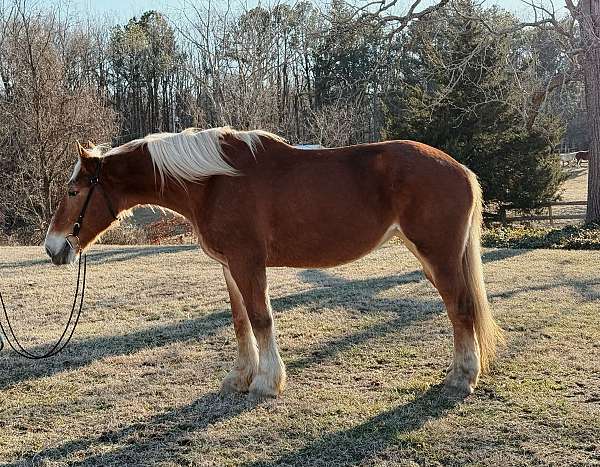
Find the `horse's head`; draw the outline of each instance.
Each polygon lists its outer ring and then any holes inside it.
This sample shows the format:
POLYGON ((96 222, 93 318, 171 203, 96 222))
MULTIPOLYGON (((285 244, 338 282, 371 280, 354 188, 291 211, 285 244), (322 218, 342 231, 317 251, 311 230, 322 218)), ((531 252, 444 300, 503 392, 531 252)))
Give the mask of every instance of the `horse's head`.
POLYGON ((61 201, 51 221, 45 240, 45 248, 53 263, 58 265, 71 263, 84 248, 90 244, 116 220, 117 210, 117 195, 111 185, 104 161, 101 157, 96 157, 77 143, 79 155, 73 174, 69 180, 65 195, 61 201))

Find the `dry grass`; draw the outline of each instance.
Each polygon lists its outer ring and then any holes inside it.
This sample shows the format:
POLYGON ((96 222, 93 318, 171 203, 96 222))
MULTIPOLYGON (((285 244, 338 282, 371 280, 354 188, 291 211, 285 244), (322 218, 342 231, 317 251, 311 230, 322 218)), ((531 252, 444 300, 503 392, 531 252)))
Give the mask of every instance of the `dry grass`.
MULTIPOLYGON (((565 168, 568 177, 562 187, 561 198, 562 201, 587 201, 588 171, 588 167, 586 163, 580 167, 569 167, 565 168)), ((586 206, 555 206, 553 209, 553 215, 586 215, 586 206)), ((576 224, 581 223, 584 221, 572 220, 557 220, 555 223, 559 225, 570 224, 576 224)), ((549 223, 545 222, 546 226, 549 223)))
MULTIPOLYGON (((399 246, 389 246, 352 265, 324 271, 274 269, 269 274, 282 354, 289 371, 289 385, 283 399, 252 406, 243 396, 218 396, 218 387, 234 359, 235 345, 224 285, 218 266, 190 247, 100 247, 90 257, 89 290, 84 317, 72 345, 62 355, 45 362, 27 362, 4 350, 0 357, 0 464, 9 466, 26 465, 299 465, 600 465, 600 387, 599 252, 492 250, 485 252, 485 270, 493 307, 508 335, 509 347, 502 353, 493 373, 484 377, 477 392, 462 403, 445 398, 438 385, 451 354, 451 332, 440 299, 418 270, 416 261, 399 246)), ((39 248, 0 248, 0 284, 20 330, 38 350, 58 334, 72 291, 74 271, 49 267, 39 248)))
POLYGON ((562 199, 566 201, 587 200, 588 174, 588 165, 583 163, 581 167, 571 167, 565 168, 569 178, 564 183, 563 187, 562 199))

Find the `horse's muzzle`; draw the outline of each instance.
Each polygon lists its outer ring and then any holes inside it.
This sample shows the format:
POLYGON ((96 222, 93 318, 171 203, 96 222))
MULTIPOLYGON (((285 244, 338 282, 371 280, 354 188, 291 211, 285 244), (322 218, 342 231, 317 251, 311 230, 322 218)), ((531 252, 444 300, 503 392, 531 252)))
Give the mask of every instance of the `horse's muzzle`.
POLYGON ((68 241, 64 237, 60 243, 56 237, 52 239, 46 238, 45 247, 46 252, 51 259, 54 265, 64 265, 72 263, 76 258, 76 251, 68 241))

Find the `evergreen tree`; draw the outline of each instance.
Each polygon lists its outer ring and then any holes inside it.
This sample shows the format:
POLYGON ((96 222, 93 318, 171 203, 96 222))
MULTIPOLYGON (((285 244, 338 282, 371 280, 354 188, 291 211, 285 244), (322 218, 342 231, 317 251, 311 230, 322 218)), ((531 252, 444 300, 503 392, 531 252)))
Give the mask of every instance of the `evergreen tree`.
POLYGON ((445 11, 437 15, 436 20, 414 25, 407 34, 403 63, 406 86, 388 99, 387 137, 410 138, 438 147, 469 167, 479 176, 486 201, 512 204, 524 208, 555 198, 563 177, 558 159, 552 152, 552 147, 559 141, 561 130, 557 122, 547 116, 542 125, 528 131, 514 102, 515 84, 505 67, 506 57, 513 53, 509 40, 490 36, 480 21, 469 19, 487 15, 489 21, 503 21, 507 18, 493 11, 481 11, 469 0, 460 3, 458 11, 445 11))

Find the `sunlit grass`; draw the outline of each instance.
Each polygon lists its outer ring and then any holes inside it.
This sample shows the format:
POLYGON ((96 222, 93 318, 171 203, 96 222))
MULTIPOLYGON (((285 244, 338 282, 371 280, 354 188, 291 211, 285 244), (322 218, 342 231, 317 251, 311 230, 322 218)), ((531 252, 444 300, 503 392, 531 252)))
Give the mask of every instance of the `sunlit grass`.
MULTIPOLYGON (((269 270, 270 287, 283 359, 288 366, 289 386, 281 399, 253 406, 244 396, 220 396, 217 391, 235 356, 235 343, 221 268, 193 247, 100 247, 90 256, 89 286, 83 320, 68 351, 43 363, 23 361, 6 350, 0 356, 0 464, 5 465, 379 465, 592 465, 600 460, 600 382, 597 368, 600 349, 600 279, 598 273, 600 252, 488 250, 484 253, 486 279, 493 308, 509 339, 491 373, 483 377, 476 393, 463 402, 448 398, 439 384, 451 357, 451 329, 438 295, 418 270, 418 263, 400 246, 388 246, 356 263, 327 271, 269 270)), ((38 350, 56 337, 65 319, 75 271, 48 266, 39 248, 1 248, 0 253, 0 283, 21 336, 38 350)))

